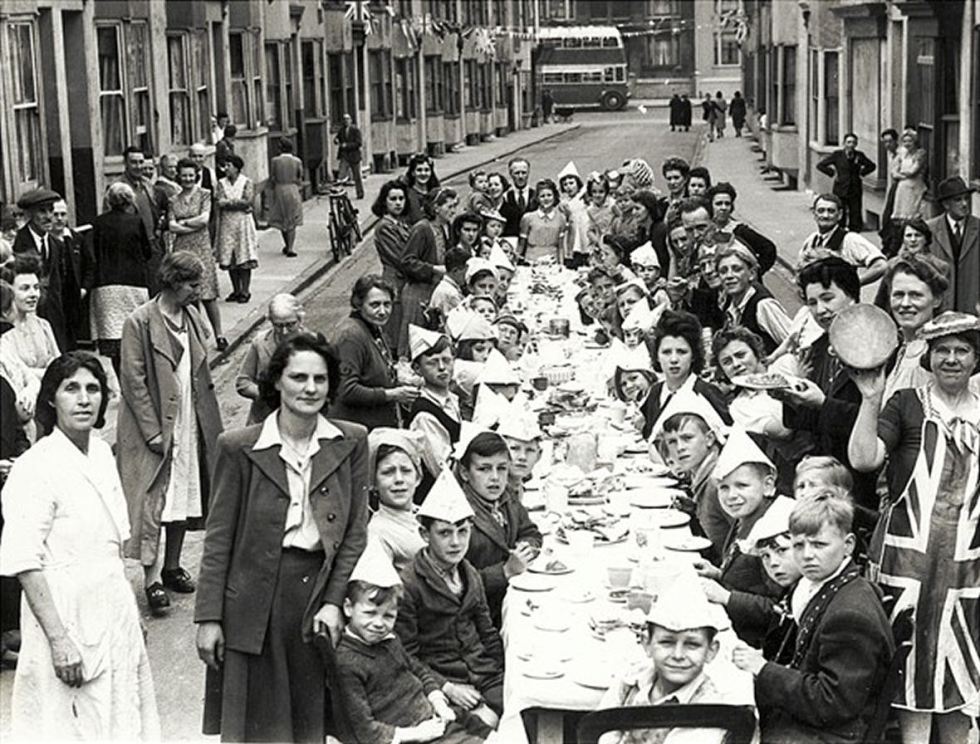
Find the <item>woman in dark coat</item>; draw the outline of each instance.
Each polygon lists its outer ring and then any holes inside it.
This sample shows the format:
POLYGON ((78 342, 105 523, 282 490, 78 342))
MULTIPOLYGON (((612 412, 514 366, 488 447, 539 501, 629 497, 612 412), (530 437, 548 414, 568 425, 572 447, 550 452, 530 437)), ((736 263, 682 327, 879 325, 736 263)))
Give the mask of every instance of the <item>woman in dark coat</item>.
POLYGON ((334 342, 340 362, 340 379, 336 395, 330 408, 330 416, 364 425, 370 430, 381 426, 400 427, 399 405, 410 406, 419 395, 419 387, 398 384, 394 360, 382 330, 390 320, 394 294, 392 288, 379 274, 368 274, 358 279, 353 288, 350 301, 352 309, 350 316, 340 323, 334 342))
POLYGON ((397 350, 398 336, 401 326, 402 308, 401 297, 406 278, 401 269, 401 258, 409 237, 410 226, 406 217, 408 187, 401 181, 394 180, 386 183, 381 187, 377 198, 372 206, 372 212, 380 219, 374 233, 374 243, 382 268, 382 276, 393 288, 393 301, 391 317, 386 324, 384 334, 390 350, 397 350))
POLYGON ((736 91, 729 105, 729 111, 736 134, 736 137, 741 137, 741 132, 745 125, 746 111, 746 103, 740 92, 736 91))
POLYGON ((507 487, 511 460, 506 441, 498 433, 484 432, 475 436, 467 446, 458 464, 458 478, 474 513, 472 530, 466 558, 479 572, 483 580, 491 615, 496 625, 500 626, 502 602, 510 578, 523 572, 541 547, 542 535, 530 518, 526 509, 507 487))
POLYGON ((453 189, 439 188, 427 194, 424 204, 426 218, 413 226, 401 258, 401 269, 406 278, 402 299, 402 319, 399 331, 398 354, 404 359, 409 359, 408 325, 428 326, 423 315, 434 288, 445 272, 445 253, 452 245, 451 226, 458 204, 458 195, 453 189))
POLYGON ((342 608, 349 577, 366 543, 368 472, 367 434, 363 426, 325 419, 319 412, 337 389, 338 361, 321 336, 298 334, 284 341, 272 356, 261 395, 278 411, 259 424, 229 432, 219 439, 213 479, 213 504, 208 518, 195 612, 198 654, 208 666, 209 685, 205 708, 205 733, 217 733, 218 710, 223 741, 323 742, 328 730, 326 676, 321 658, 311 642, 315 633, 328 634, 335 647, 343 629, 342 608))
POLYGON ((111 360, 118 376, 120 369, 120 345, 124 321, 138 307, 149 300, 147 266, 152 254, 150 243, 144 224, 134 207, 135 195, 131 187, 123 182, 116 182, 109 187, 106 197, 110 210, 94 219, 92 233, 92 247, 95 263, 95 277, 90 297, 92 336, 97 341, 99 352, 111 360))

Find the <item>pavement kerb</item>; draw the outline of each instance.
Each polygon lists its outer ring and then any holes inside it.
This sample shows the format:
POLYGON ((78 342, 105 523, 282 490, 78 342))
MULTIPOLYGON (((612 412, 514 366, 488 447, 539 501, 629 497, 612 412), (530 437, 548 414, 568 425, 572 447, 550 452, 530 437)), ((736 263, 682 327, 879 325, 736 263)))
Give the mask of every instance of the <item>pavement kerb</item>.
MULTIPOLYGON (((266 318, 266 308, 258 305, 226 335, 230 344, 225 350, 216 354, 209 362, 209 368, 214 369, 225 361, 266 318)), ((540 139, 489 155, 486 159, 449 172, 440 178, 444 182, 475 169, 509 156, 521 150, 550 140, 581 128, 581 124, 575 123, 540 139)), ((293 279, 282 286, 279 291, 296 295, 307 288, 339 264, 331 258, 325 258, 322 262, 310 265, 293 279)), ((376 216, 369 212, 367 218, 361 223, 362 243, 380 220, 376 216)))

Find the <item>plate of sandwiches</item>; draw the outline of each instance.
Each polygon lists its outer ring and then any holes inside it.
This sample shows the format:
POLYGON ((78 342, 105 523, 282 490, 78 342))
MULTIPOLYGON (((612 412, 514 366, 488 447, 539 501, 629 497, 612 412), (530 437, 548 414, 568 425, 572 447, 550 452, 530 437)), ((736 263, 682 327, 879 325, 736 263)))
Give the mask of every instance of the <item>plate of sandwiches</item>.
POLYGON ((777 372, 766 372, 741 375, 736 376, 731 379, 732 384, 738 387, 754 390, 768 391, 771 390, 787 390, 793 388, 797 381, 796 379, 777 372))
POLYGON ((541 553, 537 559, 528 566, 528 571, 537 574, 557 576, 571 573, 575 570, 554 556, 550 551, 546 550, 541 553))

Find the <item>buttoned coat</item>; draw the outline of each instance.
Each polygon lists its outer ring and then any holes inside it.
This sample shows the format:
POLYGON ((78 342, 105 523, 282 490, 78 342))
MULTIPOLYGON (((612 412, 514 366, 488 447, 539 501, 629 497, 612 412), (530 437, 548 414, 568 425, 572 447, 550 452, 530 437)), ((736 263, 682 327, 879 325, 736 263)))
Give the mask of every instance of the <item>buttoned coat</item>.
POLYGON ((502 235, 508 237, 517 237, 520 233, 520 222, 524 214, 537 210, 539 206, 535 189, 528 186, 528 201, 522 210, 518 200, 518 193, 512 186, 503 196, 499 211, 506 221, 502 235))
POLYGON ((42 292, 37 308, 37 315, 50 323, 54 332, 60 348, 66 351, 66 334, 67 322, 63 299, 66 267, 63 253, 64 247, 62 242, 48 234, 48 255, 47 260, 42 259, 30 226, 25 224, 16 234, 12 247, 15 256, 30 256, 41 262, 41 274, 38 278, 41 284, 42 292))
POLYGON ((932 232, 933 240, 930 250, 933 254, 949 263, 952 271, 951 284, 944 302, 944 307, 961 312, 976 313, 976 304, 980 299, 980 218, 970 215, 965 218, 959 261, 955 262, 952 244, 952 235, 944 213, 926 222, 932 232))
MULTIPOLYGON (((159 308, 158 299, 153 299, 137 308, 124 323, 121 344, 120 386, 121 394, 117 427, 117 462, 128 504, 132 535, 126 546, 126 557, 139 558, 144 565, 152 565, 156 561, 165 496, 169 482, 175 423, 180 402, 176 370, 183 351, 172 339, 159 308), (147 443, 159 434, 162 440, 162 454, 153 453, 147 443)), ((187 307, 192 389, 197 422, 202 496, 205 516, 208 503, 208 476, 217 438, 223 428, 207 358, 207 342, 212 337, 208 326, 194 307, 187 307)), ((200 524, 192 521, 191 528, 200 528, 200 524)))
MULTIPOLYGON (((213 499, 209 512, 197 590, 194 622, 221 622, 227 649, 254 655, 261 654, 267 631, 281 556, 290 496, 285 465, 280 456, 280 445, 254 450, 264 423, 228 432, 218 438, 212 486, 213 499)), ((319 441, 319 451, 312 457, 309 497, 325 558, 316 579, 303 618, 303 638, 312 641, 314 616, 324 604, 342 606, 349 578, 366 543, 367 530, 368 450, 366 429, 361 425, 331 420, 344 437, 319 441)))

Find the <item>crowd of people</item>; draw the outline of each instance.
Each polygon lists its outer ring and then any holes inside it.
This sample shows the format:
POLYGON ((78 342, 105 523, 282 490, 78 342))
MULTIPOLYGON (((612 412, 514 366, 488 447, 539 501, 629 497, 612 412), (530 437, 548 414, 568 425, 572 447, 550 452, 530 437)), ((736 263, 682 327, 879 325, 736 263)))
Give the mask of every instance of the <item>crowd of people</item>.
MULTIPOLYGON (((980 222, 970 214, 970 188, 956 177, 938 184, 939 217, 924 222, 912 137, 896 156, 892 221, 902 240, 886 253, 847 224, 848 194, 826 193, 814 199, 814 232, 799 248, 794 276, 804 307, 791 314, 765 285, 778 256, 776 242, 738 219, 736 187, 675 156, 661 162, 662 194, 651 165, 641 158, 582 175, 573 163, 532 183, 532 162, 518 156, 503 171, 473 171, 466 196, 440 183, 433 160, 421 153, 378 191, 374 241, 382 271, 359 276, 350 291, 350 315, 332 329, 312 329, 297 298, 278 294, 268 306, 269 327, 250 342, 235 388, 251 404, 244 428, 222 421, 207 356, 222 345, 216 269, 230 271, 238 302, 249 302, 249 273, 256 264, 253 188, 232 148, 234 131, 212 176, 199 159, 161 159, 157 181, 148 181, 142 152, 127 150, 125 177, 108 187, 105 211, 84 240, 65 226, 60 195, 40 188, 19 200, 25 218, 2 274, 2 409, 4 631, 13 631, 18 592, 24 592, 19 634, 4 632, 17 666, 12 708, 14 733, 23 736, 139 739, 159 737, 159 721, 136 601, 123 573, 123 556, 143 566, 146 603, 154 615, 167 615, 172 593, 194 593, 197 652, 208 667, 204 730, 230 741, 418 741, 475 742, 490 737, 506 712, 503 625, 508 587, 542 552, 542 528, 525 504, 525 485, 539 469, 550 422, 530 405, 548 386, 538 348, 545 338, 575 338, 605 350, 599 397, 628 411, 624 420, 649 446, 649 457, 684 485, 674 503, 708 545, 694 565, 702 583, 664 594, 650 607, 639 639, 649 659, 641 669, 623 669, 601 707, 724 702, 706 669, 719 650, 717 634, 730 624, 739 638, 731 662, 752 676, 762 742, 863 741, 883 703, 894 709, 904 743, 974 741, 980 704, 977 585, 980 580, 980 222), (903 685, 889 685, 899 616, 912 624, 903 685), (528 312, 524 293, 553 294, 568 314, 543 323, 528 312), (205 529, 199 575, 181 565, 185 534, 205 529), (95 436, 112 395, 120 397, 115 447, 95 436), (110 364, 75 347, 90 338, 110 364), (877 281, 876 308, 861 297, 877 281)), ((295 158, 287 149, 274 162, 272 196, 288 256, 296 223, 295 158)), ((725 103, 707 98, 714 135, 724 132, 725 103)), ((621 732, 609 741, 662 742, 665 733, 621 732)))

